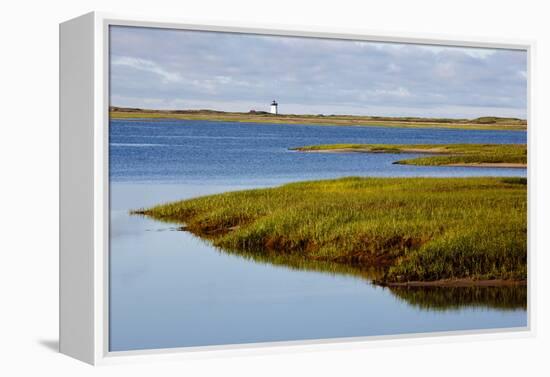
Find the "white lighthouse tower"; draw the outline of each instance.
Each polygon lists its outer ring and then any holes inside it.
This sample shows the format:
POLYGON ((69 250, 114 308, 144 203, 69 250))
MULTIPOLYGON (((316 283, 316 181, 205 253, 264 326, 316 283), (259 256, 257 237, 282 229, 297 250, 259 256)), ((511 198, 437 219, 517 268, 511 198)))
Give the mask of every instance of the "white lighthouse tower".
POLYGON ((271 104, 270 111, 271 114, 277 115, 278 113, 278 104, 274 99, 271 104))

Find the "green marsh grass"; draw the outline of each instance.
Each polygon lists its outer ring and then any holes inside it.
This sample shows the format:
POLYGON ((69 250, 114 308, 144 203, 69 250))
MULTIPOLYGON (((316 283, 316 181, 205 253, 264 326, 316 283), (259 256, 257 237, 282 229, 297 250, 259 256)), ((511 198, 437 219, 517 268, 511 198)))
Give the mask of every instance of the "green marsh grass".
POLYGON ((331 263, 349 267, 349 273, 355 274, 377 268, 383 272, 378 280, 384 282, 433 281, 444 279, 506 279, 521 280, 526 278, 527 242, 527 207, 526 178, 365 178, 351 177, 340 179, 294 183, 274 188, 239 191, 201 197, 162 205, 132 212, 161 220, 182 224, 185 229, 198 236, 209 240, 217 247, 251 257, 280 264, 299 266, 302 261, 331 263))
POLYGON ((510 164, 527 165, 527 148, 525 144, 397 144, 393 145, 379 144, 328 144, 326 145, 317 145, 293 148, 293 150, 308 152, 353 152, 376 153, 391 153, 395 154, 404 153, 425 153, 431 155, 424 157, 420 157, 396 161, 397 164, 432 166, 438 166, 460 164, 470 165, 481 164, 510 164))

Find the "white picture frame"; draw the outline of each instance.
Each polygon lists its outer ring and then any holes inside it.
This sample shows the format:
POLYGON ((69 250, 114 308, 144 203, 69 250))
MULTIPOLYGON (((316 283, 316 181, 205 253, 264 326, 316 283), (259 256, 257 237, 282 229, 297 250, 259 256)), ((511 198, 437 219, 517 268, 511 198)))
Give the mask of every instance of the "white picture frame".
POLYGON ((194 21, 152 18, 93 12, 60 24, 60 352, 91 364, 106 364, 123 362, 277 352, 292 352, 298 349, 372 347, 393 344, 490 339, 533 336, 535 332, 534 301, 535 280, 533 265, 536 254, 531 241, 528 245, 528 326, 524 328, 443 332, 412 335, 359 337, 338 339, 161 349, 138 351, 108 352, 109 326, 108 318, 109 302, 109 180, 108 163, 109 85, 108 81, 109 29, 110 25, 136 26, 196 30, 375 41, 515 49, 526 50, 528 58, 528 173, 528 239, 532 240, 534 213, 532 201, 536 178, 532 173, 535 165, 533 140, 536 136, 536 125, 532 122, 533 106, 532 97, 534 41, 476 39, 433 35, 366 32, 359 30, 335 29, 230 23, 203 23, 194 21))

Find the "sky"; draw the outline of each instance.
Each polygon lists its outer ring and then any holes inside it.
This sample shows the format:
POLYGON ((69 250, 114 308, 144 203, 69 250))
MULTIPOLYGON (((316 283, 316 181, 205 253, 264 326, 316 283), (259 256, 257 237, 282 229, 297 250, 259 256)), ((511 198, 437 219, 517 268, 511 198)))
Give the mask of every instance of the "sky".
POLYGON ((110 101, 112 106, 135 107, 153 109, 207 109, 246 112, 251 110, 268 111, 271 100, 278 100, 280 114, 337 114, 466 118, 493 116, 527 118, 527 53, 523 50, 474 48, 294 37, 113 26, 110 33, 111 44, 110 61, 111 86, 110 101))

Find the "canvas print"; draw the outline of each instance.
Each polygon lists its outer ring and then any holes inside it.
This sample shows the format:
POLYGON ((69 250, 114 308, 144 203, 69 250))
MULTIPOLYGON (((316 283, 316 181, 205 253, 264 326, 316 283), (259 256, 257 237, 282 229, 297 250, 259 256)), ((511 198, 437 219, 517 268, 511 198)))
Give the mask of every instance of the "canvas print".
POLYGON ((474 330, 518 329, 527 327, 527 51, 516 49, 481 48, 120 26, 109 27, 110 118, 109 123, 110 232, 109 261, 109 351, 117 351, 420 334, 474 330))

